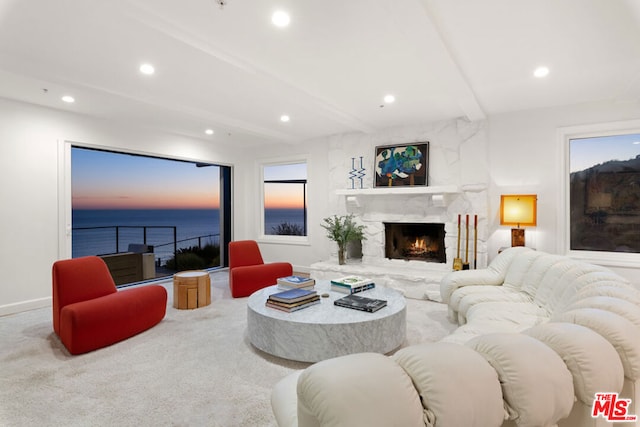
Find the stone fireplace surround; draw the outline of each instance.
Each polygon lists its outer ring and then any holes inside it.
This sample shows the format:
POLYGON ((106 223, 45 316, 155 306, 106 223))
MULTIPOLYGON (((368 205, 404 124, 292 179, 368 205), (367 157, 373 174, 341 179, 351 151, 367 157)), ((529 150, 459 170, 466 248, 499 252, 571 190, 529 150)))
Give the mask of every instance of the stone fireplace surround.
POLYGON ((317 279, 329 279, 353 274, 373 278, 377 286, 394 287, 410 298, 439 300, 439 282, 453 267, 453 261, 456 256, 458 214, 462 214, 461 255, 464 261, 465 235, 464 215, 470 214, 469 249, 469 260, 473 269, 473 215, 478 215, 477 269, 487 266, 486 246, 488 217, 487 196, 488 171, 485 162, 487 141, 484 122, 471 122, 461 119, 457 119, 412 127, 393 129, 381 134, 370 135, 352 134, 336 135, 329 140, 329 185, 333 194, 329 207, 331 214, 353 214, 357 222, 366 225, 366 240, 362 241, 361 255, 356 251, 351 251, 345 265, 337 265, 337 246, 332 242, 332 251, 330 259, 310 265, 310 275, 317 279), (429 140, 429 186, 372 188, 373 176, 369 167, 362 188, 352 189, 348 176, 353 158, 364 157, 364 165, 373 165, 373 154, 376 146, 429 140), (384 249, 384 222, 409 222, 444 223, 446 263, 437 263, 415 260, 386 259, 384 249))
MULTIPOLYGON (((358 250, 350 249, 346 265, 337 265, 337 250, 330 260, 311 264, 311 276, 317 279, 329 279, 352 274, 365 276, 374 279, 376 285, 396 288, 408 297, 423 299, 439 300, 439 283, 444 275, 453 270, 453 259, 457 256, 457 215, 462 213, 461 242, 461 256, 464 262, 466 241, 465 216, 467 212, 457 208, 469 205, 468 199, 481 197, 487 190, 482 186, 475 185, 460 188, 453 186, 439 186, 416 188, 375 189, 353 190, 338 190, 337 194, 343 197, 349 213, 353 213, 357 222, 366 226, 365 238, 362 242, 361 257, 358 250), (445 230, 445 242, 446 262, 442 263, 417 260, 389 259, 385 257, 385 222, 436 223, 443 223, 445 230)), ((477 268, 486 267, 486 215, 478 215, 477 268)), ((473 269, 473 241, 474 237, 473 216, 477 213, 470 213, 469 238, 469 261, 473 269)))

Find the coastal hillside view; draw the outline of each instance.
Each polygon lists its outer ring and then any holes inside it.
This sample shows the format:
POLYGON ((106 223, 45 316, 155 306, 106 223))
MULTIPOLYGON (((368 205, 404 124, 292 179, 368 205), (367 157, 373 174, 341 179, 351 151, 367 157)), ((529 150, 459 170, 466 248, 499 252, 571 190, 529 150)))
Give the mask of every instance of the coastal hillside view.
POLYGON ((571 140, 570 209, 570 250, 578 250, 640 253, 640 134, 571 140))
MULTIPOLYGON (((220 183, 224 176, 221 172, 222 166, 77 147, 73 147, 71 155, 72 186, 72 258, 97 254, 105 259, 118 285, 171 275, 178 271, 219 267, 221 263, 220 252, 221 209, 231 209, 221 205, 220 183), (117 277, 114 271, 124 269, 123 265, 130 270, 136 269, 137 273, 117 277)), ((303 208, 288 200, 285 192, 278 190, 270 202, 265 204, 265 229, 275 234, 283 228, 304 230, 303 208)), ((296 188, 294 199, 300 199, 300 188, 296 188)), ((288 184, 289 191, 298 186, 288 184)))

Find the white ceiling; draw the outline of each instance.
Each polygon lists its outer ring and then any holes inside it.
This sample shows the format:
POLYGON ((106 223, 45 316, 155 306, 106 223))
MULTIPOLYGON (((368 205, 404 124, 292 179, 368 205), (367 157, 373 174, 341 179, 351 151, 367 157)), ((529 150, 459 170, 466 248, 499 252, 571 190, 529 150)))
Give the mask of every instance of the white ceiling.
POLYGON ((213 0, 0 0, 0 96, 227 144, 257 145, 277 142, 296 143, 326 135, 353 131, 374 132, 384 128, 461 117, 477 120, 501 112, 592 102, 640 102, 640 0, 228 0, 223 9, 213 0), (275 9, 286 9, 291 15, 291 26, 282 30, 272 25, 270 18, 275 9), (150 62, 157 68, 154 76, 144 76, 137 71, 142 62, 150 62), (535 79, 532 74, 537 65, 547 65, 551 71, 545 79, 535 79), (382 107, 383 95, 394 93, 397 102, 382 107), (67 105, 59 100, 64 93, 74 96, 76 103, 67 105), (287 113, 292 121, 283 124, 278 117, 287 113), (213 137, 203 134, 207 127, 215 130, 213 137))

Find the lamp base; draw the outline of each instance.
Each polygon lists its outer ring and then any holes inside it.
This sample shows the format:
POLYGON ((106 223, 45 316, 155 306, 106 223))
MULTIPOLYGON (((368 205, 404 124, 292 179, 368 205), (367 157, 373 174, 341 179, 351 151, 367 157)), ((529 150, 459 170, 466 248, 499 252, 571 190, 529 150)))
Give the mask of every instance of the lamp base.
POLYGON ((523 229, 517 228, 515 229, 511 229, 511 246, 514 247, 521 246, 525 246, 525 230, 523 229))

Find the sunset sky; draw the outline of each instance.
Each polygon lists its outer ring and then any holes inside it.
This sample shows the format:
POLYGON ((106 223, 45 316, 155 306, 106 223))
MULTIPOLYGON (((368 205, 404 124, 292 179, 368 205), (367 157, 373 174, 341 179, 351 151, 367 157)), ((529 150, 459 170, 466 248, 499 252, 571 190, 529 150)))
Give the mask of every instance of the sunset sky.
POLYGON ((196 167, 194 163, 131 155, 126 155, 73 147, 72 152, 72 205, 74 209, 204 209, 219 209, 219 166, 204 167, 196 167))
MULTIPOLYGON (((303 192, 305 187, 301 184, 294 184, 266 183, 264 191, 265 199, 265 209, 284 208, 303 208, 304 201, 303 192)), ((267 166, 264 167, 264 181, 273 180, 307 179, 306 163, 300 163, 298 164, 267 166)))
MULTIPOLYGON (((72 208, 78 209, 219 209, 219 166, 202 167, 196 167, 195 163, 102 151, 73 147, 72 152, 72 208)), ((265 208, 303 208, 303 186, 299 184, 265 184, 265 208)), ((306 163, 288 165, 266 166, 264 170, 264 180, 307 179, 306 163)))
POLYGON ((611 160, 628 160, 640 155, 640 134, 631 134, 627 135, 622 135, 603 137, 575 139, 571 140, 570 149, 570 172, 576 172, 584 170, 601 163, 611 160))

